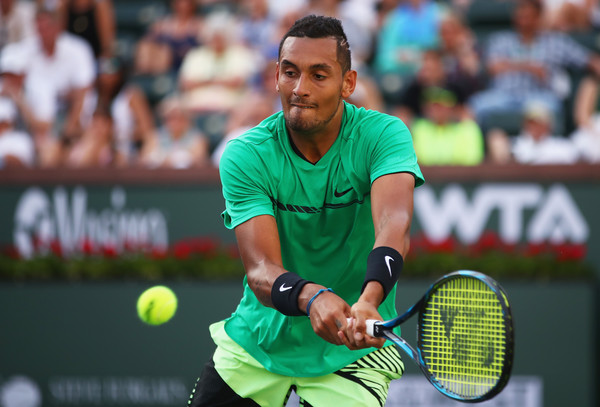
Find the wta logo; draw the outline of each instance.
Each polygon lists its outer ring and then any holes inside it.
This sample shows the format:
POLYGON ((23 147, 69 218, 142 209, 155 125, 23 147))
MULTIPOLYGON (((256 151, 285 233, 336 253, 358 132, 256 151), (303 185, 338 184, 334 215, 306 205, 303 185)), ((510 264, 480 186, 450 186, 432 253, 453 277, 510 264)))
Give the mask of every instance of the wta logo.
POLYGON ((64 188, 59 187, 48 193, 36 186, 26 190, 19 199, 15 212, 14 243, 20 255, 26 258, 46 253, 57 244, 64 256, 97 249, 108 248, 119 254, 125 247, 134 248, 166 249, 168 245, 168 234, 166 217, 159 209, 127 209, 125 191, 120 187, 113 188, 110 194, 110 206, 96 209, 88 208, 88 192, 82 187, 76 187, 70 196, 64 188))
POLYGON ((438 195, 430 186, 424 186, 415 190, 415 219, 420 225, 427 237, 433 241, 441 241, 454 233, 460 241, 467 244, 475 242, 479 239, 492 219, 496 219, 499 236, 505 243, 514 243, 524 241, 536 243, 543 242, 560 243, 564 242, 583 243, 589 238, 589 225, 568 189, 564 185, 555 184, 546 188, 537 184, 495 184, 489 183, 476 187, 470 196, 462 185, 452 184, 442 189, 438 195))

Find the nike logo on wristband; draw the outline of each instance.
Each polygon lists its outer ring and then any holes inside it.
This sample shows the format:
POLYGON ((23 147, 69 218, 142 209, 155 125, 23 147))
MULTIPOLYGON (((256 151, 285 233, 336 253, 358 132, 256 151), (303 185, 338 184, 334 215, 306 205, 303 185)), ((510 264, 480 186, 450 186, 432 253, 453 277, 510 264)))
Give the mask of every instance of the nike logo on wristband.
POLYGON ((387 256, 387 254, 384 258, 385 261, 389 271, 390 277, 392 277, 392 273, 391 268, 390 261, 394 261, 394 260, 391 256, 387 256))
POLYGON ((282 292, 284 292, 288 290, 292 289, 292 286, 287 286, 286 288, 285 283, 283 284, 279 287, 279 291, 282 292))

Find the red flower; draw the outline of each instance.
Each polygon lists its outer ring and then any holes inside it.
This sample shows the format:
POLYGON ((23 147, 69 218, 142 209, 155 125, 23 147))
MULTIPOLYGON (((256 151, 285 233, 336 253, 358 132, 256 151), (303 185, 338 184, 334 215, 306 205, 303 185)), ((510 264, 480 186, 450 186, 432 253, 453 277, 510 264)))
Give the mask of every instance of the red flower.
POLYGON ((104 245, 102 248, 102 253, 104 257, 109 258, 116 258, 118 255, 118 253, 115 247, 111 245, 104 245))
POLYGON ((428 252, 447 253, 451 253, 455 252, 456 248, 456 242, 453 237, 447 237, 446 239, 436 242, 428 241, 427 248, 428 252))
POLYGON ((563 244, 552 246, 555 252, 559 261, 580 260, 584 258, 586 254, 587 248, 584 244, 563 243, 563 244))
POLYGON ((167 257, 168 252, 165 248, 159 247, 152 247, 150 251, 150 255, 152 259, 158 260, 163 259, 167 257))
POLYGON ((2 248, 1 252, 3 255, 8 257, 14 260, 17 260, 21 258, 21 257, 17 248, 13 245, 9 245, 2 248))
POLYGON ((503 245, 502 241, 496 233, 492 231, 485 231, 480 237, 478 241, 472 245, 473 249, 480 253, 483 252, 487 252, 502 249, 503 245))
POLYGON ((88 255, 92 255, 94 252, 94 245, 90 239, 86 238, 87 239, 83 239, 80 245, 80 249, 83 254, 88 255))
POLYGON ((214 254, 217 250, 219 246, 215 239, 205 238, 195 238, 190 240, 192 245, 194 253, 207 254, 214 254))
POLYGON ((58 257, 61 258, 63 257, 63 252, 62 247, 60 243, 61 242, 56 239, 55 239, 50 242, 50 249, 53 254, 58 257))
POLYGON ((192 248, 190 244, 189 244, 185 241, 181 241, 177 243, 176 243, 173 248, 173 253, 176 258, 181 259, 185 259, 189 257, 192 252, 192 248))
POLYGON ((534 257, 542 254, 547 252, 548 247, 546 243, 545 242, 541 242, 537 243, 530 242, 526 245, 525 249, 524 254, 529 257, 534 257))

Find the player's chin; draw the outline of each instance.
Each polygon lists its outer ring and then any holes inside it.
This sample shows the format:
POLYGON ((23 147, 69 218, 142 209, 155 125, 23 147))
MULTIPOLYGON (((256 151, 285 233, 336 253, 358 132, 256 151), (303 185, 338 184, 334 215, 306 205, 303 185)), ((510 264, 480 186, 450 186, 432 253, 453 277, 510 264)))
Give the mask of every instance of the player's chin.
POLYGON ((315 122, 312 118, 312 114, 301 112, 296 113, 290 113, 286 118, 286 122, 290 129, 294 131, 301 132, 306 132, 311 130, 316 127, 315 122))

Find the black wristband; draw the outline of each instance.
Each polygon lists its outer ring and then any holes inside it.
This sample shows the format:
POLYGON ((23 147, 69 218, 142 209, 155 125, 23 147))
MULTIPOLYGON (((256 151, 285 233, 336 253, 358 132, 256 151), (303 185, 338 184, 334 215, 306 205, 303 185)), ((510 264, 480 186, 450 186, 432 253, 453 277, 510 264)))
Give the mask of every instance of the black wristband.
POLYGON ((361 290, 361 294, 369 281, 377 281, 382 285, 384 292, 383 302, 396 283, 403 267, 403 258, 401 254, 393 248, 385 246, 381 246, 372 250, 367 259, 367 269, 364 283, 361 290))
POLYGON ((296 274, 291 272, 287 272, 280 275, 275 281, 272 286, 271 293, 271 300, 275 309, 285 315, 292 316, 301 316, 305 315, 304 311, 300 310, 298 303, 298 299, 300 292, 305 285, 312 282, 301 278, 301 277, 296 274))

